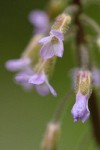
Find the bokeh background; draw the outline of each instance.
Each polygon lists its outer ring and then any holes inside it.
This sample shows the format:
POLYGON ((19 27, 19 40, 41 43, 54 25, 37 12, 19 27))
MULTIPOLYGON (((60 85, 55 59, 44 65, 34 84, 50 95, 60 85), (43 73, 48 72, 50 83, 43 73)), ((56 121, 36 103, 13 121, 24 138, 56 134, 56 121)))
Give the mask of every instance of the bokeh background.
MULTIPOLYGON (((75 67, 77 64, 74 47, 74 42, 71 40, 65 44, 65 50, 63 59, 58 59, 54 73, 52 80, 51 78, 51 83, 56 90, 58 94, 57 98, 55 98, 51 95, 44 97, 39 96, 34 90, 29 92, 25 92, 20 86, 15 84, 13 81, 14 74, 6 70, 4 66, 5 62, 10 59, 18 58, 32 36, 33 31, 33 27, 28 21, 28 15, 31 10, 35 9, 43 9, 48 1, 44 0, 27 0, 29 1, 23 0, 10 0, 2 1, 0 0, 0 150, 39 150, 41 141, 48 122, 50 121, 56 108, 60 101, 62 97, 66 94, 70 87, 70 79, 68 73, 70 69, 75 67)), ((75 124, 73 123, 73 119, 70 112, 75 100, 74 96, 69 99, 66 105, 65 111, 63 115, 62 122, 62 130, 60 139, 58 145, 58 150, 96 150, 96 145, 93 138, 92 134, 92 130, 91 121, 89 120, 83 125, 80 120, 75 124)), ((100 24, 100 18, 99 14, 100 10, 100 5, 96 4, 98 5, 93 5, 89 6, 84 9, 87 14, 92 17, 100 24)), ((100 67, 99 58, 100 60, 100 52, 95 45, 91 46, 91 51, 94 59, 93 63, 99 67, 100 67)), ((87 27, 87 32, 93 34, 94 36, 94 32, 87 27)))

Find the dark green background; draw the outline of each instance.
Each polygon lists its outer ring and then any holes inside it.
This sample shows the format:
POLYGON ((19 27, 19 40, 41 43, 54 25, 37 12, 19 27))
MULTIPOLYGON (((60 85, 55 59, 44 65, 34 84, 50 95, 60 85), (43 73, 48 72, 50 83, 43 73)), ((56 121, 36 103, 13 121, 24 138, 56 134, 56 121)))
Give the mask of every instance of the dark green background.
MULTIPOLYGON (((66 94, 70 87, 70 81, 68 75, 68 71, 76 65, 75 58, 76 60, 75 52, 72 48, 75 46, 73 41, 66 43, 64 55, 63 59, 58 59, 56 67, 53 78, 52 77, 51 83, 56 90, 58 94, 58 98, 55 98, 51 95, 44 97, 39 96, 34 90, 30 92, 26 92, 22 90, 20 86, 14 84, 13 79, 14 73, 9 72, 5 69, 4 64, 8 59, 18 58, 30 39, 32 35, 33 28, 28 21, 28 15, 31 10, 36 9, 43 9, 45 5, 46 1, 42 0, 27 0, 29 1, 23 0, 9 0, 3 1, 0 0, 0 150, 39 150, 41 141, 47 124, 51 119, 57 105, 60 101, 62 97, 66 94)), ((80 121, 75 124, 73 123, 73 119, 70 112, 75 100, 75 97, 71 97, 68 102, 64 116, 62 120, 62 130, 60 140, 58 144, 58 150, 96 150, 96 149, 92 133, 91 123, 89 119, 84 125, 80 121)), ((92 6, 85 8, 85 12, 96 20, 100 25, 100 5, 92 5, 92 6)), ((98 65, 100 68, 99 58, 100 60, 100 52, 96 47, 92 46, 91 49, 94 59, 93 63, 98 65)), ((87 29, 87 31, 92 33, 92 30, 87 29)))

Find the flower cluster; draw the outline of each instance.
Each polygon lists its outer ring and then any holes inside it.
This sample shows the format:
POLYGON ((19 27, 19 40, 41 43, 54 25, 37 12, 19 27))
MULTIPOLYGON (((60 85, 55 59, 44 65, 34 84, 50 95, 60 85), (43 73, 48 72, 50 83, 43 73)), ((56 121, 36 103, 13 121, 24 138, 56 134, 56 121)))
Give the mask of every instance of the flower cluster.
POLYGON ((63 44, 64 36, 64 32, 65 26, 70 23, 70 16, 67 15, 63 13, 58 17, 57 18, 52 27, 50 32, 50 36, 42 38, 44 33, 46 35, 49 28, 49 18, 47 14, 45 12, 41 11, 34 11, 30 13, 29 18, 30 22, 35 26, 35 34, 31 40, 29 44, 23 53, 20 59, 10 60, 6 62, 6 68, 11 71, 16 71, 18 72, 15 77, 15 81, 25 88, 26 89, 31 89, 34 87, 40 95, 46 95, 51 92, 55 97, 57 95, 55 91, 49 82, 49 77, 54 67, 56 61, 56 57, 54 56, 62 57, 63 55, 64 48, 63 44), (40 45, 43 44, 43 46, 40 45))
MULTIPOLYGON (((10 60, 6 62, 6 67, 8 70, 18 72, 15 76, 15 81, 19 84, 25 89, 36 89, 37 92, 41 95, 46 95, 50 93, 54 96, 58 96, 56 92, 49 82, 50 78, 50 74, 52 73, 55 66, 56 61, 57 57, 63 57, 64 51, 64 39, 66 35, 67 34, 65 34, 67 30, 72 18, 71 13, 68 13, 68 11, 61 13, 55 20, 50 30, 50 26, 52 21, 51 19, 46 12, 38 10, 34 11, 32 11, 29 16, 29 20, 30 22, 34 27, 34 32, 33 36, 31 40, 19 59, 10 60)), ((81 119, 83 123, 89 118, 90 112, 88 108, 88 101, 91 94, 92 88, 92 82, 96 87, 100 87, 100 72, 96 67, 92 68, 90 72, 87 66, 88 62, 88 58, 87 51, 85 48, 81 49, 80 48, 82 55, 83 55, 81 68, 74 69, 71 73, 72 77, 76 83, 72 85, 75 87, 76 91, 76 101, 71 111, 71 113, 73 117, 75 122, 81 119), (86 69, 81 69, 84 68, 86 69)), ((100 38, 98 37, 97 43, 99 47, 100 45, 100 38)), ((73 6, 68 10, 73 10, 73 6)))

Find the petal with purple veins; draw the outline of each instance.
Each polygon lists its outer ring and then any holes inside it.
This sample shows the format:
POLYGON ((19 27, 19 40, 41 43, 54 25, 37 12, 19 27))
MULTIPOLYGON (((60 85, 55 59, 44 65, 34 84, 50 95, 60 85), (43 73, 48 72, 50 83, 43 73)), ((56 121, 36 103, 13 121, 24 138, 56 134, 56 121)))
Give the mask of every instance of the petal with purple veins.
POLYGON ((51 42, 47 42, 49 43, 44 44, 40 51, 40 55, 41 55, 43 59, 48 59, 53 57, 55 53, 53 46, 51 42))

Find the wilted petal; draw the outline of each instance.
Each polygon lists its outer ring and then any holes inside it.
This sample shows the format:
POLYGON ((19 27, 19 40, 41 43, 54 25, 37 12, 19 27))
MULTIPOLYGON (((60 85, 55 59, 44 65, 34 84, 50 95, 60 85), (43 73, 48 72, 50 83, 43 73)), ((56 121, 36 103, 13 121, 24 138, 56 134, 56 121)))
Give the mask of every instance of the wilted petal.
POLYGON ((87 96, 85 96, 80 93, 78 93, 76 98, 76 102, 73 107, 71 111, 72 114, 74 119, 74 122, 79 121, 77 120, 81 119, 83 123, 89 118, 90 113, 88 109, 88 101, 87 96))
POLYGON ((31 77, 30 76, 29 83, 34 84, 38 84, 36 85, 41 84, 45 81, 45 74, 42 72, 43 73, 35 74, 31 77))
POLYGON ((43 84, 37 85, 36 84, 36 89, 39 94, 45 96, 43 95, 47 95, 51 92, 50 91, 48 87, 44 82, 43 84))
POLYGON ((52 34, 58 39, 62 41, 64 40, 64 35, 60 32, 57 30, 51 30, 50 34, 51 33, 52 34))
POLYGON ((29 65, 31 61, 31 60, 27 58, 25 59, 16 59, 7 61, 5 65, 8 70, 13 71, 17 71, 23 69, 29 65))

